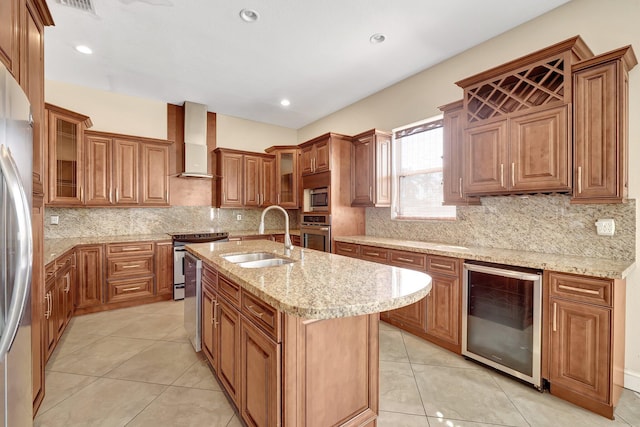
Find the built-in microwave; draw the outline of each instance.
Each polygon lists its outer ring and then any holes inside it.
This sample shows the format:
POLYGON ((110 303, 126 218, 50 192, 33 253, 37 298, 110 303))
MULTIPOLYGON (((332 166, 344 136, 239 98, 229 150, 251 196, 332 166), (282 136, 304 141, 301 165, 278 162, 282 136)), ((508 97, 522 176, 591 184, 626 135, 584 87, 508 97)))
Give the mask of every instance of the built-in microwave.
POLYGON ((330 203, 329 196, 329 187, 319 187, 321 188, 307 189, 304 190, 304 207, 306 212, 328 212, 330 203))

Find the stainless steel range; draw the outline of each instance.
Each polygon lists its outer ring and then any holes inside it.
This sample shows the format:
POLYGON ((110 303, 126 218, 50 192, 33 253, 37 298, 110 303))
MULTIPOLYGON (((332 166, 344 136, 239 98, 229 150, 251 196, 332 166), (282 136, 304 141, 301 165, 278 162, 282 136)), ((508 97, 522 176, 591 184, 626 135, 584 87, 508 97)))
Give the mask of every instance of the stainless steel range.
POLYGON ((184 246, 189 243, 203 243, 228 240, 228 232, 202 232, 200 233, 168 233, 172 236, 174 256, 173 270, 174 274, 174 300, 180 300, 185 298, 185 254, 186 250, 184 246))

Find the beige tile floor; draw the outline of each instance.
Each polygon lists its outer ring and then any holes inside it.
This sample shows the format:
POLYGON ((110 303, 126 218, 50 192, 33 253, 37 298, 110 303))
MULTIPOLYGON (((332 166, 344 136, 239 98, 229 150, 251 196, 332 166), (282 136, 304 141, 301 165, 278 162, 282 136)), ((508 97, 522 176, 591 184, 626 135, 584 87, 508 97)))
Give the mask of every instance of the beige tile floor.
MULTIPOLYGON (((194 353, 182 327, 183 303, 170 301, 154 304, 76 317, 72 321, 46 368, 46 396, 35 421, 35 427, 178 427, 239 427, 241 423, 205 362, 194 353)), ((400 427, 577 426, 640 426, 640 395, 626 390, 617 409, 615 422, 605 419, 545 393, 540 393, 528 387, 385 324, 381 322, 380 379, 380 427, 400 427)))

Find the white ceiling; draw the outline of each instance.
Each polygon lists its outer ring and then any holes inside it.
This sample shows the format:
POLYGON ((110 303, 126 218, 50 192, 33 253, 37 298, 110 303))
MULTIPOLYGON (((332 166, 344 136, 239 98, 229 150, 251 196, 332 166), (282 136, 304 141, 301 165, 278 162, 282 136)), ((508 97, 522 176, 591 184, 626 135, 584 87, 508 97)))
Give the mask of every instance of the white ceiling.
POLYGON ((209 111, 297 129, 563 4, 569 0, 241 0, 92 0, 96 15, 60 5, 57 0, 47 0, 56 25, 46 29, 45 54, 45 78, 181 105, 186 100, 206 104, 209 111), (241 8, 252 8, 260 14, 258 22, 246 23, 239 18, 241 8), (388 39, 380 45, 370 44, 369 36, 382 32, 388 39), (94 54, 89 56, 78 53, 74 48, 78 43, 92 47, 94 54), (291 105, 285 108, 280 105, 281 98, 290 99, 291 105))

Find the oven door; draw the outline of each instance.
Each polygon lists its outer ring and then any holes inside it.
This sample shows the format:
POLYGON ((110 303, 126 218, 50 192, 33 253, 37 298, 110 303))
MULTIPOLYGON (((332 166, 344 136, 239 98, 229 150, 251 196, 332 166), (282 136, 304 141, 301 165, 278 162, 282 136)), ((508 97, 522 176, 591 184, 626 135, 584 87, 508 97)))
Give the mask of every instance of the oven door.
POLYGON ((303 247, 325 252, 331 252, 331 245, 330 226, 322 225, 323 226, 309 225, 302 225, 300 228, 300 233, 303 247))

